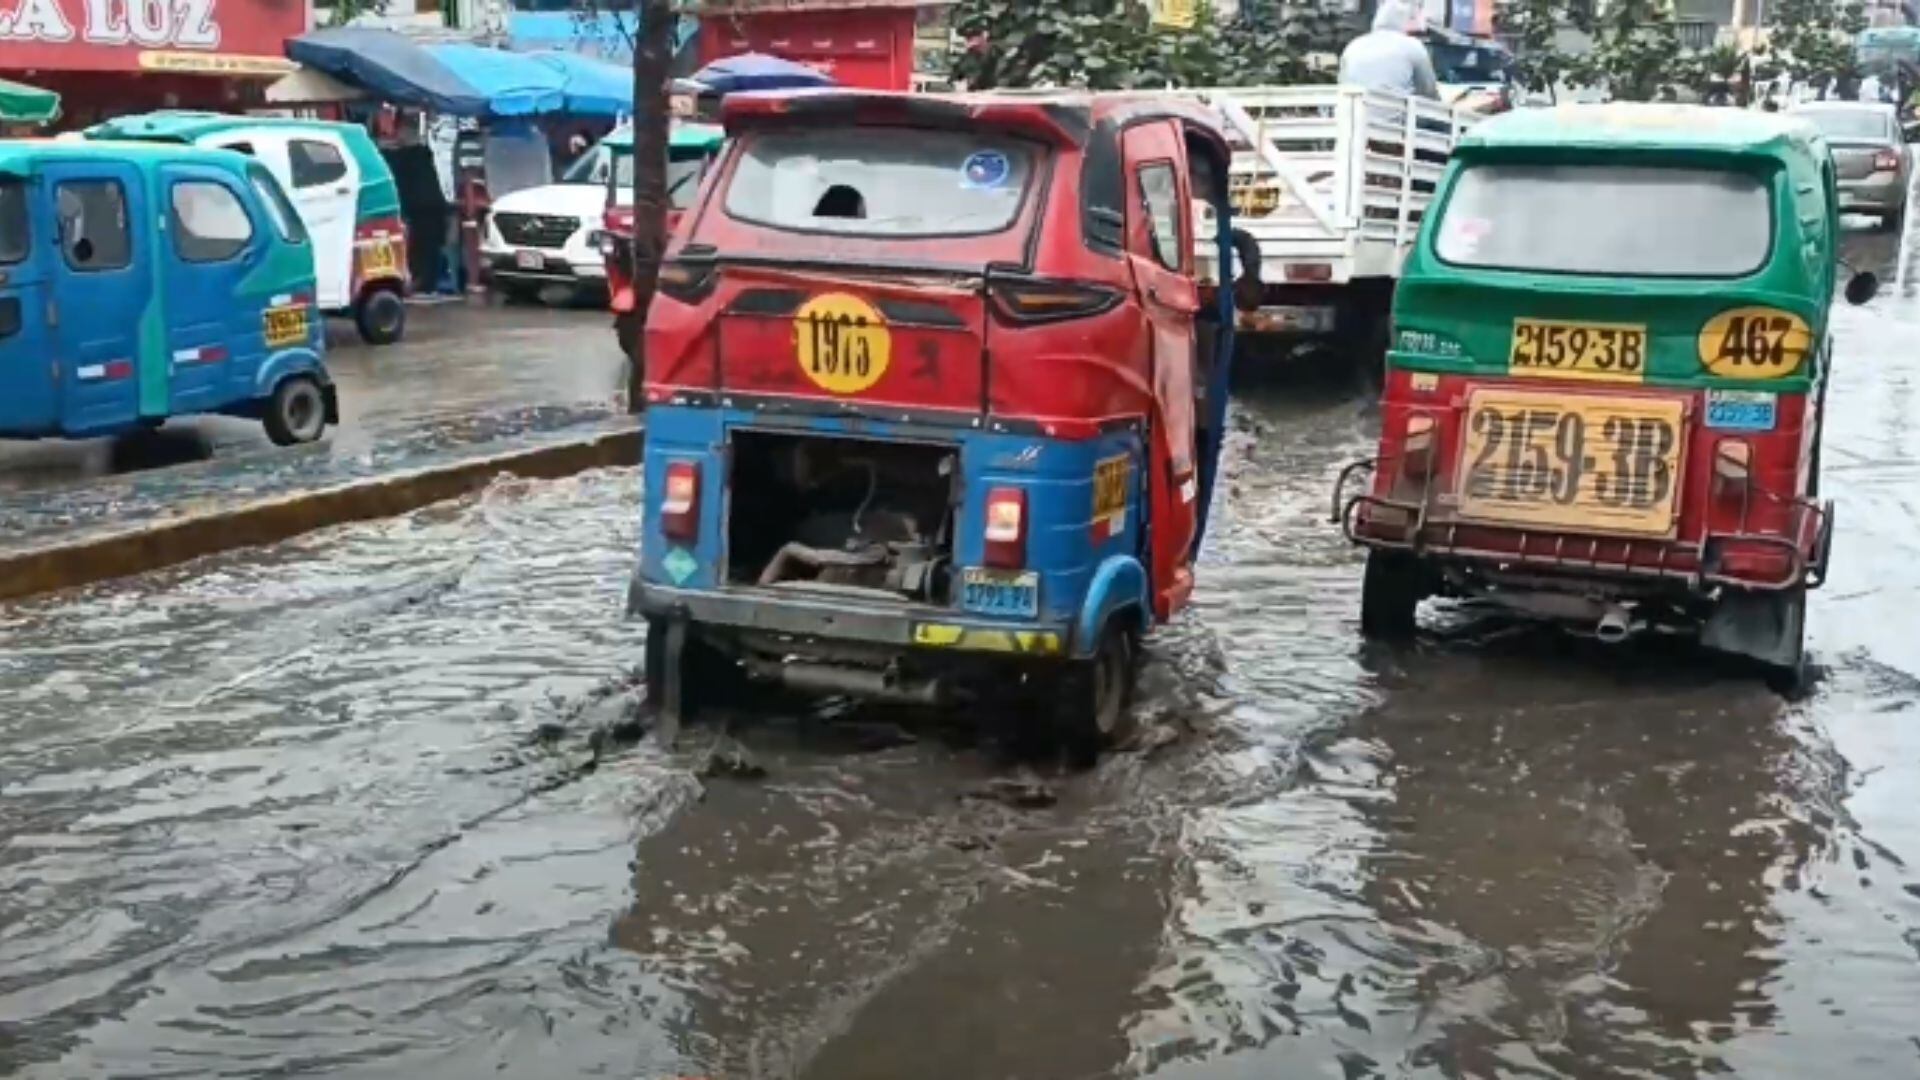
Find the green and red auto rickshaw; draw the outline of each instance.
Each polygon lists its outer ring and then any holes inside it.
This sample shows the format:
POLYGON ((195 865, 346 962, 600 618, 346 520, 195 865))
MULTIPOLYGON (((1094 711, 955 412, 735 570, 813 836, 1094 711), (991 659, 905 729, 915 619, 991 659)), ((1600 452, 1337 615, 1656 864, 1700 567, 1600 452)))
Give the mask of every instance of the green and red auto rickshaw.
MULTIPOLYGON (((1821 495, 1822 405, 1834 361, 1828 308, 1840 279, 1834 164, 1817 129, 1784 115, 1697 107, 1626 104, 1523 110, 1481 122, 1461 140, 1398 285, 1378 453, 1343 472, 1335 494, 1336 518, 1367 553, 1361 628, 1378 637, 1410 634, 1419 602, 1431 596, 1472 597, 1618 641, 1650 628, 1696 632, 1708 648, 1755 659, 1791 680, 1801 671, 1807 592, 1823 581, 1831 552, 1835 510, 1821 495)), ((1865 302, 1876 282, 1863 273, 1845 284, 1849 301, 1865 302)))

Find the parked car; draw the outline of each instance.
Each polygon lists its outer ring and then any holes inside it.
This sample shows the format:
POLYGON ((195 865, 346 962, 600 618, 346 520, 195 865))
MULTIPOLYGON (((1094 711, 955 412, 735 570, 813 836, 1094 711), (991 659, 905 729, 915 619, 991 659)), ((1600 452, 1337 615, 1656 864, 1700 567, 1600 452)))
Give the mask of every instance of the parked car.
POLYGON ((1884 228, 1895 230, 1903 223, 1910 187, 1912 161, 1895 108, 1889 104, 1873 102, 1819 101, 1801 104, 1791 109, 1791 115, 1810 121, 1825 136, 1833 158, 1841 212, 1876 216, 1884 228))
POLYGON ((313 442, 339 417, 334 388, 321 357, 324 337, 315 303, 313 246, 300 217, 274 177, 258 162, 230 152, 175 146, 93 141, 52 142, 0 140, 0 438, 93 437, 160 425, 171 415, 216 413, 260 419, 274 443, 313 442))
POLYGON ((329 313, 351 315, 363 339, 375 345, 393 344, 403 337, 406 315, 404 296, 410 287, 404 224, 393 174, 365 129, 357 125, 291 118, 243 116, 187 111, 160 111, 109 120, 86 130, 87 138, 170 142, 236 151, 258 159, 289 193, 312 241, 319 309, 329 313))
POLYGON ((491 288, 513 299, 532 299, 549 286, 562 286, 576 294, 601 295, 607 287, 604 259, 596 243, 604 209, 606 184, 612 169, 611 154, 604 141, 576 160, 556 183, 519 190, 494 200, 482 237, 482 258, 491 288))

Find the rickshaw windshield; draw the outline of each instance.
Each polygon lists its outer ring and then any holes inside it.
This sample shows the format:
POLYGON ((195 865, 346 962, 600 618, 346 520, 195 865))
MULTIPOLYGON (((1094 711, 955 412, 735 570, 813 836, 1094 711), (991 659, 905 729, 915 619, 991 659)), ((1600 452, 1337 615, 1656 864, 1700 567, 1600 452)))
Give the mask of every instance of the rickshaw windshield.
MULTIPOLYGON (((676 210, 690 209, 696 197, 709 155, 703 150, 670 151, 666 172, 666 187, 669 206, 676 210)), ((618 152, 613 155, 613 201, 615 206, 631 206, 633 197, 634 155, 629 152, 618 152)))
POLYGON ((0 179, 0 264, 10 265, 24 261, 29 249, 29 220, 27 210, 27 188, 21 180, 12 178, 0 179))
POLYGON ((1742 277, 1761 270, 1768 262, 1774 238, 1773 193, 1767 179, 1755 173, 1716 168, 1591 164, 1487 164, 1472 165, 1460 174, 1437 229, 1434 251, 1442 261, 1460 266, 1570 274, 1633 277, 1742 277))
POLYGON ((726 212, 735 219, 786 230, 884 238, 912 238, 983 235, 1000 232, 1015 224, 1037 157, 1028 144, 1014 138, 971 132, 913 129, 889 133, 871 128, 824 129, 761 132, 746 142, 726 192, 726 212))
POLYGON ((577 158, 565 171, 559 180, 561 184, 593 185, 597 186, 606 182, 612 152, 603 143, 577 158))

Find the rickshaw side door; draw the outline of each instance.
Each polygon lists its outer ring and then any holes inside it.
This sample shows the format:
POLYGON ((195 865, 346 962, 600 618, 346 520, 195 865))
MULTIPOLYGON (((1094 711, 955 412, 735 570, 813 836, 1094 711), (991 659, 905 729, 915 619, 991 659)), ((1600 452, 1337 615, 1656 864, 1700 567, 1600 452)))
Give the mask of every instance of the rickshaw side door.
POLYGON ((258 158, 279 181, 294 204, 309 235, 314 254, 317 298, 321 311, 343 309, 353 304, 352 285, 358 222, 357 202, 362 180, 357 163, 340 137, 324 130, 256 128, 235 131, 207 144, 240 150, 258 158))
POLYGON ((1197 525, 1194 398, 1195 320, 1200 301, 1192 261, 1190 181, 1183 136, 1174 121, 1155 121, 1128 128, 1122 141, 1128 188, 1127 253, 1151 335, 1150 359, 1154 406, 1148 450, 1147 485, 1150 569, 1155 617, 1165 619, 1183 602, 1193 586, 1189 562, 1197 525))
POLYGON ((169 411, 168 373, 156 339, 149 348, 144 333, 159 316, 154 289, 153 219, 145 177, 133 164, 104 158, 97 161, 60 161, 41 169, 54 220, 50 320, 54 325, 55 356, 61 368, 63 429, 76 435, 130 424, 140 418, 163 418, 169 411))
POLYGON ((0 434, 39 435, 56 430, 60 419, 56 358, 49 347, 47 267, 53 255, 51 214, 47 212, 43 186, 21 177, 0 177, 0 434))
POLYGON ((158 210, 165 232, 157 262, 164 274, 167 319, 166 334, 174 411, 181 413, 218 408, 236 398, 250 396, 251 380, 235 376, 255 370, 264 352, 262 297, 245 295, 241 284, 252 266, 257 265, 267 242, 268 222, 255 221, 245 192, 231 174, 205 166, 171 165, 162 168, 158 210))

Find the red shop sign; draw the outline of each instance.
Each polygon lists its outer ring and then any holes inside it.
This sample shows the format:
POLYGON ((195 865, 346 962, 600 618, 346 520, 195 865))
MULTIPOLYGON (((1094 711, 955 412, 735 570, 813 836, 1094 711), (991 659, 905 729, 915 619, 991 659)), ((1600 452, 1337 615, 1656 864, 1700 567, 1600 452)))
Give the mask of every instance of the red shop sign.
POLYGON ((285 41, 306 31, 309 23, 308 0, 0 0, 0 71, 134 71, 216 73, 260 73, 293 67, 283 59, 285 41))

